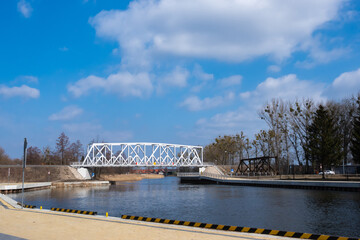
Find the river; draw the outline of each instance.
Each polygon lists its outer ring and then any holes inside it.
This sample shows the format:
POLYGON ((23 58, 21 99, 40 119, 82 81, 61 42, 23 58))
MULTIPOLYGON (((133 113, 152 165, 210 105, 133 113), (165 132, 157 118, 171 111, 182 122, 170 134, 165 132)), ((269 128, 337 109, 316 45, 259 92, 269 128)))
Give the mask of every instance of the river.
MULTIPOLYGON (((141 181, 103 187, 84 188, 48 189, 24 193, 24 203, 43 207, 48 209, 54 207, 93 211, 103 215, 108 212, 110 216, 132 215, 211 223, 218 224, 292 231, 353 237, 360 237, 360 192, 349 192, 314 190, 271 188, 241 186, 181 184, 176 177, 167 177, 162 179, 145 179, 141 181)), ((21 194, 8 194, 15 199, 21 202, 21 194)))

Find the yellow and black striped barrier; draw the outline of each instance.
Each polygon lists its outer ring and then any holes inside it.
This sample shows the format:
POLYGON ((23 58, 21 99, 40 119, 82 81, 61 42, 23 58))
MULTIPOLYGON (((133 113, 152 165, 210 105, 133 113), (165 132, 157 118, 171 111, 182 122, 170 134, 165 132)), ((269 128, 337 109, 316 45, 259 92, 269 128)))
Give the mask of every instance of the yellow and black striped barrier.
POLYGON ((36 208, 36 206, 23 204, 22 206, 21 203, 16 203, 19 205, 23 207, 24 208, 32 208, 32 209, 36 208))
POLYGON ((179 225, 195 227, 202 228, 222 230, 228 231, 241 232, 263 234, 287 237, 306 239, 321 240, 360 240, 360 238, 355 238, 339 237, 326 235, 322 235, 306 233, 293 232, 274 230, 265 229, 234 226, 222 225, 204 223, 196 222, 184 221, 156 218, 142 217, 138 216, 122 215, 121 218, 124 219, 134 220, 159 223, 179 225))
POLYGON ((89 215, 97 215, 97 212, 91 211, 74 210, 72 209, 56 208, 51 208, 51 211, 56 211, 70 213, 84 214, 89 215))

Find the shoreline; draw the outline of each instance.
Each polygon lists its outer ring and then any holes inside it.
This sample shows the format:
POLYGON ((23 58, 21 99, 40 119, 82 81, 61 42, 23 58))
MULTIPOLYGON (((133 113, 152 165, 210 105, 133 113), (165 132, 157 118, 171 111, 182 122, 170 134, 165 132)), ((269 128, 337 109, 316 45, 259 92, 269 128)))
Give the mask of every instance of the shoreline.
POLYGON ((164 175, 158 174, 102 174, 99 179, 100 180, 108 181, 112 183, 115 182, 130 182, 139 181, 145 179, 161 179, 165 177, 164 175))
MULTIPOLYGON (((24 182, 24 191, 33 191, 52 188, 59 188, 80 187, 92 187, 108 185, 115 184, 125 182, 129 182, 140 181, 144 179, 160 179, 164 178, 164 175, 156 174, 108 174, 100 178, 100 180, 69 180, 49 182, 24 182)), ((17 193, 22 191, 22 185, 21 181, 16 183, 0 183, 0 193, 17 193)))

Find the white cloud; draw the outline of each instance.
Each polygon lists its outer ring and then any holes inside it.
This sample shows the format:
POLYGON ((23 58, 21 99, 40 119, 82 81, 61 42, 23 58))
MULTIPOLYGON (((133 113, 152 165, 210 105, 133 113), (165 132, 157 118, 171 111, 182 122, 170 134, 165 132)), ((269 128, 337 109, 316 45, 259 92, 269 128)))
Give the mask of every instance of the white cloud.
MULTIPOLYGON (((317 36, 304 42, 303 43, 301 48, 302 48, 309 51, 309 55, 307 59, 303 61, 300 61, 296 62, 296 66, 303 68, 307 68, 308 69, 320 64, 325 64, 329 62, 333 61, 342 57, 349 53, 350 49, 348 48, 343 48, 339 47, 328 50, 324 49, 323 45, 325 45, 326 40, 325 38, 320 36, 321 35, 317 35, 317 36)), ((336 42, 338 41, 333 40, 336 42)))
POLYGON ((78 97, 86 95, 91 91, 97 91, 101 90, 107 93, 113 93, 121 97, 133 96, 138 97, 145 97, 149 95, 153 90, 153 86, 149 76, 147 73, 132 74, 128 72, 117 72, 119 73, 109 75, 107 78, 103 78, 91 75, 76 82, 68 85, 68 90, 73 96, 78 97))
MULTIPOLYGON (((266 102, 274 98, 281 98, 284 100, 293 100, 300 99, 304 97, 309 97, 317 101, 322 101, 326 99, 323 95, 326 86, 324 84, 320 84, 309 81, 298 79, 294 73, 277 78, 268 78, 262 82, 252 91, 245 92, 240 94, 240 98, 242 99, 242 104, 235 110, 218 113, 208 118, 202 118, 197 121, 193 131, 180 133, 180 136, 187 139, 198 139, 201 141, 211 141, 215 136, 226 134, 234 134, 243 131, 250 137, 261 129, 266 127, 265 121, 259 119, 259 118, 257 113, 266 102)), ((195 106, 201 106, 201 101, 197 99, 194 99, 195 106)))
POLYGON ((281 67, 276 65, 270 65, 267 69, 268 72, 276 73, 281 71, 281 67))
POLYGON ((15 81, 13 82, 20 82, 33 83, 37 84, 38 82, 38 77, 29 75, 24 75, 26 76, 21 76, 17 77, 15 81))
POLYGON ((0 86, 0 95, 1 95, 6 98, 17 97, 33 98, 37 98, 40 96, 40 92, 38 89, 34 88, 32 88, 26 85, 23 85, 19 87, 14 87, 0 86))
MULTIPOLYGON (((306 80, 299 80, 295 74, 291 74, 276 78, 268 78, 259 84, 253 91, 244 92, 239 95, 243 101, 243 105, 236 110, 218 113, 208 118, 203 118, 199 119, 191 132, 183 131, 179 133, 179 136, 187 140, 195 140, 209 142, 216 136, 226 134, 234 134, 243 131, 250 137, 261 129, 267 128, 265 122, 259 118, 257 113, 266 102, 274 98, 280 98, 284 100, 293 100, 305 98, 311 98, 318 103, 330 99, 350 97, 359 93, 360 89, 360 68, 357 70, 343 73, 334 80, 331 85, 327 85, 306 80)), ((194 101, 195 103, 202 101, 194 101)))
POLYGON ((281 98, 284 100, 294 100, 298 98, 308 97, 313 99, 316 101, 321 101, 326 99, 322 95, 325 88, 325 84, 315 83, 310 81, 304 80, 299 80, 295 74, 290 74, 277 78, 268 78, 263 82, 258 85, 254 91, 245 92, 240 94, 241 98, 244 100, 246 100, 256 106, 260 106, 270 99, 275 98, 281 98))
POLYGON ((200 99, 199 97, 195 96, 191 96, 185 99, 179 106, 184 107, 191 111, 199 111, 218 107, 219 106, 223 105, 231 101, 235 98, 235 93, 231 92, 224 96, 217 96, 212 98, 206 97, 208 98, 200 99))
POLYGON ((217 136, 226 134, 231 135, 238 133, 242 131, 249 137, 252 137, 258 130, 266 127, 265 122, 261 120, 257 117, 256 110, 246 107, 241 107, 233 111, 229 111, 224 113, 219 113, 209 118, 202 118, 197 121, 192 131, 187 131, 181 130, 178 134, 180 138, 184 139, 183 141, 193 142, 196 144, 202 143, 207 144, 212 141, 217 136))
POLYGON ((360 67, 358 70, 343 73, 338 77, 335 79, 331 85, 327 90, 326 93, 329 97, 338 98, 350 97, 353 95, 357 95, 360 91, 360 67))
POLYGON ((213 74, 209 74, 204 72, 202 68, 199 64, 196 64, 193 71, 193 74, 195 78, 200 80, 205 81, 213 80, 214 78, 213 74))
POLYGON ((152 59, 159 59, 151 56, 177 56, 197 58, 216 59, 222 61, 230 61, 239 62, 261 56, 268 56, 278 60, 282 60, 289 57, 292 52, 299 50, 300 45, 312 38, 313 32, 337 17, 342 0, 307 0, 269 1, 237 0, 219 1, 197 0, 163 0, 155 1, 140 0, 131 2, 128 9, 123 11, 118 10, 102 11, 89 21, 96 30, 97 36, 108 39, 117 41, 122 49, 123 56, 122 60, 124 64, 139 66, 148 66, 152 59))
POLYGON ((241 131, 245 131, 249 133, 254 133, 259 127, 263 127, 264 124, 260 123, 256 110, 249 108, 243 108, 243 107, 233 111, 227 111, 229 112, 215 114, 215 115, 208 119, 204 118, 200 119, 196 122, 196 126, 204 129, 202 130, 209 130, 212 135, 227 134, 233 134, 241 131))
POLYGON ((70 120, 82 114, 83 112, 83 110, 77 106, 71 105, 72 106, 68 106, 62 109, 60 112, 52 114, 49 118, 49 120, 55 121, 58 120, 70 120))
POLYGON ((166 83, 165 84, 170 86, 185 87, 187 84, 187 80, 189 76, 189 72, 185 69, 180 67, 176 67, 173 71, 168 74, 165 75, 162 80, 162 83, 166 83))
POLYGON ((224 87, 227 87, 236 85, 240 85, 242 81, 242 76, 240 75, 235 75, 225 78, 219 80, 220 85, 224 87))
POLYGON ((214 79, 214 76, 215 75, 204 72, 202 68, 199 64, 195 64, 192 74, 192 75, 195 79, 194 78, 195 82, 194 86, 192 86, 190 90, 193 92, 200 92, 202 88, 206 85, 212 80, 214 79))
POLYGON ((29 18, 31 15, 33 10, 30 4, 24 0, 20 0, 17 5, 17 8, 20 13, 26 18, 29 18))

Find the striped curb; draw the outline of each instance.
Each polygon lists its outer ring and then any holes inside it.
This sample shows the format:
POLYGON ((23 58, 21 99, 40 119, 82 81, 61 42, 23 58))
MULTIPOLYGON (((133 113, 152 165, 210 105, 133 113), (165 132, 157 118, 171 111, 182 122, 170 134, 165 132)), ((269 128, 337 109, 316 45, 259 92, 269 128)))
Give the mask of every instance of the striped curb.
POLYGON ((70 213, 84 214, 87 215, 97 215, 97 212, 91 211, 74 210, 72 209, 56 208, 51 208, 51 211, 56 211, 70 213))
POLYGON ((239 232, 263 234, 278 236, 287 237, 306 239, 321 240, 360 240, 360 238, 337 237, 337 236, 322 235, 306 233, 293 232, 274 230, 265 229, 234 226, 222 225, 194 222, 174 220, 155 218, 143 217, 139 216, 121 215, 122 220, 123 219, 135 220, 142 221, 169 224, 188 226, 201 228, 221 230, 239 232))
POLYGON ((23 204, 22 206, 21 203, 16 203, 19 205, 23 207, 24 208, 32 208, 32 209, 36 208, 36 206, 23 204))

